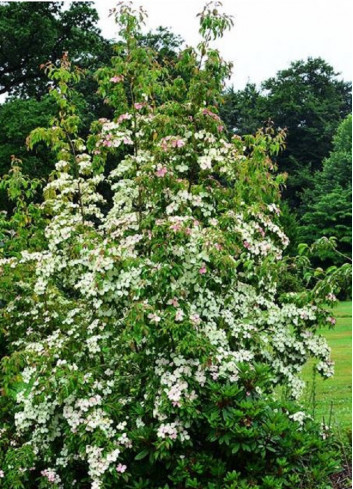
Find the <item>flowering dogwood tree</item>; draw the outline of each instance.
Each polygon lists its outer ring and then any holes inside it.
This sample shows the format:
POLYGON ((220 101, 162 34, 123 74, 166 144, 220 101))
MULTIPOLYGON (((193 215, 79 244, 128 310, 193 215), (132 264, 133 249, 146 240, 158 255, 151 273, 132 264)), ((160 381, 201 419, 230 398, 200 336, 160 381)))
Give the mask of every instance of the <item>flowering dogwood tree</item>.
MULTIPOLYGON (((138 45, 137 37, 146 14, 123 2, 113 11, 122 38, 111 65, 97 72, 102 97, 116 110, 114 120, 96 120, 86 141, 78 137, 79 123, 72 100, 72 84, 82 75, 64 58, 60 67, 46 66, 56 87, 51 92, 59 107, 58 117, 49 129, 38 128, 28 139, 31 146, 44 139, 57 153, 58 161, 44 192, 44 202, 36 207, 41 225, 46 218, 42 241, 27 239, 22 249, 9 252, 1 260, 3 295, 2 329, 8 352, 2 363, 4 379, 1 438, 1 480, 6 488, 185 488, 241 488, 322 487, 336 463, 312 420, 295 404, 276 401, 275 386, 286 386, 293 399, 301 395, 300 369, 311 355, 318 359, 317 370, 326 377, 332 374, 329 347, 316 332, 319 325, 332 320, 324 308, 326 299, 308 294, 279 296, 276 286, 283 252, 288 240, 279 227, 279 186, 282 180, 270 158, 282 148, 285 134, 266 130, 245 138, 227 135, 217 112, 224 81, 231 70, 210 43, 233 23, 214 6, 207 6, 200 16, 201 41, 197 48, 185 48, 174 66, 159 65, 153 52, 138 45), (114 169, 107 172, 107 160, 114 169)), ((34 220, 28 233, 36 233, 34 220)))

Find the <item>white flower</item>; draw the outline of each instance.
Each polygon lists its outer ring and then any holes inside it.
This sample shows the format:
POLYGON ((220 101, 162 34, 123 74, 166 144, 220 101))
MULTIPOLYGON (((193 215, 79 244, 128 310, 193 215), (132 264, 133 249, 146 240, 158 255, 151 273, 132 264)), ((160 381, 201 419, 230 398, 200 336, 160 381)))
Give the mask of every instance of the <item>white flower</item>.
POLYGON ((148 313, 148 317, 152 322, 159 323, 161 321, 161 317, 154 313, 150 313, 149 315, 148 313))
POLYGON ((208 156, 201 156, 200 158, 199 156, 198 162, 200 166, 201 169, 204 170, 211 169, 212 167, 212 159, 208 156))
POLYGON ((179 322, 183 320, 184 316, 184 313, 182 309, 177 309, 175 317, 175 321, 179 322))

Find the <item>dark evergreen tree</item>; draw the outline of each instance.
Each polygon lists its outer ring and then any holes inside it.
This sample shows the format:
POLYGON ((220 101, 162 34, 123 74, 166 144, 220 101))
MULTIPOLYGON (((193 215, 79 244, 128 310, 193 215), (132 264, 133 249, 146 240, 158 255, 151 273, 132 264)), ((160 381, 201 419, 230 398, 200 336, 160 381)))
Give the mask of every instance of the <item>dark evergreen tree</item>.
MULTIPOLYGON (((324 159, 322 171, 315 172, 313 189, 307 189, 303 194, 303 208, 304 214, 301 220, 301 225, 299 229, 301 241, 310 243, 324 236, 336 238, 339 252, 345 255, 351 255, 352 239, 351 223, 352 219, 352 209, 351 205, 352 197, 352 117, 350 114, 341 124, 333 140, 333 150, 328 158, 324 159)), ((339 262, 345 261, 345 256, 328 252, 322 257, 339 262)))

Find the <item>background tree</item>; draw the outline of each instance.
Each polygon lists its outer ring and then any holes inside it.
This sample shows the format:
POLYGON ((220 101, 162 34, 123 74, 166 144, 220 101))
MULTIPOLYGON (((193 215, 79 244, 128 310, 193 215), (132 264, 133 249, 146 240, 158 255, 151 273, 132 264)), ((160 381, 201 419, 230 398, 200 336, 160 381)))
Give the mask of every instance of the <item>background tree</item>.
POLYGON ((278 156, 277 161, 280 171, 288 172, 287 190, 283 193, 292 208, 298 209, 300 202, 300 196, 303 189, 312 187, 312 174, 321 168, 323 159, 327 157, 332 147, 332 138, 341 120, 351 112, 351 84, 340 80, 333 68, 321 58, 309 58, 305 61, 301 60, 291 63, 289 68, 278 72, 276 76, 263 82, 259 90, 252 84, 248 84, 244 90, 237 91, 229 90, 225 97, 225 101, 222 113, 229 128, 239 134, 245 134, 253 132, 254 128, 263 126, 270 118, 276 126, 288 129, 286 150, 278 156))
POLYGON ((247 83, 244 89, 236 91, 232 88, 228 89, 225 95, 223 104, 221 107, 222 118, 227 125, 228 129, 232 132, 240 135, 245 134, 251 134, 264 125, 265 119, 262 111, 262 107, 264 103, 264 98, 254 83, 247 83))
POLYGON ((1 2, 0 7, 0 94, 6 93, 18 95, 22 97, 39 97, 47 93, 48 80, 40 66, 49 61, 55 63, 61 58, 64 52, 68 51, 77 64, 83 67, 94 60, 98 55, 102 56, 102 46, 109 44, 102 37, 97 27, 98 15, 91 2, 73 2, 65 11, 63 2, 1 2))
POLYGON ((183 43, 183 40, 180 36, 173 33, 166 27, 159 26, 155 31, 150 31, 146 34, 140 33, 137 37, 137 41, 140 46, 152 49, 156 55, 159 63, 170 63, 170 61, 175 61, 183 43))
MULTIPOLYGON (((31 178, 38 178, 46 177, 53 167, 53 158, 51 153, 45 145, 38 145, 35 151, 28 151, 26 145, 26 139, 30 132, 36 127, 41 126, 45 126, 49 123, 55 112, 55 108, 49 98, 47 96, 41 100, 37 100, 33 98, 29 98, 25 100, 13 98, 0 106, 0 175, 3 176, 10 170, 11 162, 15 156, 22 161, 22 171, 31 178)), ((0 187, 0 209, 8 209, 12 207, 9 202, 7 193, 4 189, 0 187)))
MULTIPOLYGON (((303 192, 303 206, 304 214, 301 219, 301 225, 299 229, 301 240, 309 244, 324 236, 336 238, 338 251, 345 255, 351 256, 352 236, 351 226, 352 218, 352 210, 351 206, 352 194, 352 118, 350 114, 340 125, 333 140, 333 150, 328 158, 324 159, 322 170, 315 173, 313 181, 313 188, 303 192)), ((341 263, 346 259, 341 255, 329 251, 322 256, 341 263)))
POLYGON ((25 145, 25 141, 30 132, 36 127, 41 126, 46 126, 55 112, 55 108, 49 98, 44 98, 40 101, 30 98, 25 100, 13 98, 0 106, 0 175, 6 174, 10 165, 12 155, 22 159, 24 172, 31 176, 42 176, 46 172, 43 168, 43 160, 46 166, 51 163, 48 160, 48 152, 41 148, 37 148, 36 152, 28 152, 25 145))

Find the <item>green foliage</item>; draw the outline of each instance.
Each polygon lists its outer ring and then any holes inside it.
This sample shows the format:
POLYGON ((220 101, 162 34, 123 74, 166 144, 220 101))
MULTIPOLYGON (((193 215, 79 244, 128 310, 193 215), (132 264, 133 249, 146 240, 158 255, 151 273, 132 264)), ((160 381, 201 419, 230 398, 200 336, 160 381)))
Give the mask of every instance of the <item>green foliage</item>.
POLYGON ((264 102, 264 98, 254 83, 247 83, 244 89, 236 91, 232 88, 228 89, 225 93, 223 103, 220 108, 222 117, 228 128, 231 133, 235 133, 241 135, 254 133, 265 124, 266 115, 262 111, 262 106, 264 102))
POLYGON ((296 411, 296 407, 290 403, 275 402, 264 395, 271 381, 266 370, 256 364, 252 370, 247 365, 240 365, 240 376, 238 385, 229 384, 220 389, 217 383, 205 386, 204 393, 203 415, 199 416, 194 437, 198 441, 195 446, 182 449, 175 448, 166 442, 158 443, 148 439, 148 429, 137 432, 134 440, 141 446, 136 448, 137 455, 128 462, 135 479, 127 485, 132 488, 170 488, 177 487, 219 489, 217 488, 244 489, 256 488, 261 489, 279 489, 296 487, 306 489, 327 488, 327 476, 338 469, 336 448, 333 441, 317 437, 318 425, 303 413, 296 411), (294 430, 291 418, 297 419, 294 430))
MULTIPOLYGON (((306 243, 301 243, 298 247, 298 255, 292 259, 287 257, 288 262, 294 261, 296 269, 300 269, 303 281, 307 289, 301 294, 313 298, 316 296, 325 295, 329 303, 332 302, 330 298, 333 293, 345 299, 351 297, 352 263, 349 257, 343 256, 346 262, 338 266, 334 265, 324 269, 319 266, 315 266, 317 256, 326 256, 330 254, 342 259, 342 255, 337 248, 337 243, 335 237, 328 238, 324 237, 319 239, 310 245, 306 243)), ((332 296, 334 300, 336 296, 332 296)))
POLYGON ((98 18, 97 12, 92 7, 90 2, 73 2, 67 10, 63 10, 63 4, 59 2, 2 2, 0 6, 0 45, 2 46, 0 58, 0 93, 16 94, 22 96, 37 97, 46 93, 48 86, 48 79, 39 66, 49 62, 56 62, 66 51, 81 65, 87 62, 92 63, 92 58, 102 54, 100 50, 104 44, 96 25, 98 18))
MULTIPOLYGON (((43 146, 38 145, 34 151, 28 152, 26 145, 26 138, 30 132, 39 126, 46 127, 55 113, 55 109, 50 98, 45 97, 41 100, 29 99, 24 100, 18 99, 11 99, 0 106, 0 176, 8 172, 12 157, 15 156, 22 161, 22 168, 24 172, 31 177, 47 177, 50 172, 53 168, 54 162, 53 158, 48 150, 43 146)), ((6 205, 5 201, 2 208, 6 205)))
POLYGON ((280 218, 281 224, 286 233, 289 240, 289 244, 286 250, 286 255, 293 256, 297 254, 297 245, 299 237, 298 236, 298 219, 296 214, 286 201, 283 200, 281 206, 281 213, 280 218))
POLYGON ((35 249, 41 247, 43 242, 43 237, 41 233, 44 226, 44 222, 39 204, 35 202, 44 183, 39 179, 29 178, 23 174, 20 160, 13 158, 10 172, 1 179, 0 184, 0 189, 6 192, 9 201, 13 204, 10 212, 2 212, 0 220, 0 239, 1 245, 0 252, 0 256, 5 257, 15 256, 25 249, 35 249))
POLYGON ((336 264, 341 264, 351 256, 352 236, 351 226, 352 218, 351 202, 352 198, 352 118, 350 114, 340 125, 333 140, 333 149, 329 157, 324 160, 322 170, 316 173, 313 180, 313 189, 304 191, 303 198, 303 208, 305 212, 300 221, 300 240, 309 244, 324 236, 334 237, 336 241, 336 252, 326 250, 318 255, 323 261, 328 260, 336 264))
POLYGON ((173 33, 166 27, 159 26, 154 32, 150 31, 146 34, 138 33, 137 38, 138 43, 143 47, 152 49, 156 53, 158 62, 161 63, 168 63, 172 60, 176 61, 179 52, 183 41, 181 37, 173 33))
POLYGON ((259 90, 252 84, 248 84, 245 89, 236 92, 231 89, 225 96, 225 100, 222 112, 229 128, 238 134, 243 135, 253 132, 255 128, 262 127, 268 120, 272 120, 276 127, 287 128, 288 134, 285 151, 278 156, 277 161, 280 171, 288 172, 287 190, 284 194, 292 209, 297 208, 301 202, 299 192, 306 188, 311 188, 311 183, 313 172, 321 169, 322 162, 332 148, 331 143, 332 138, 341 120, 351 112, 351 84, 340 80, 332 67, 321 58, 309 58, 305 61, 292 62, 289 68, 278 72, 276 76, 263 82, 259 90))

